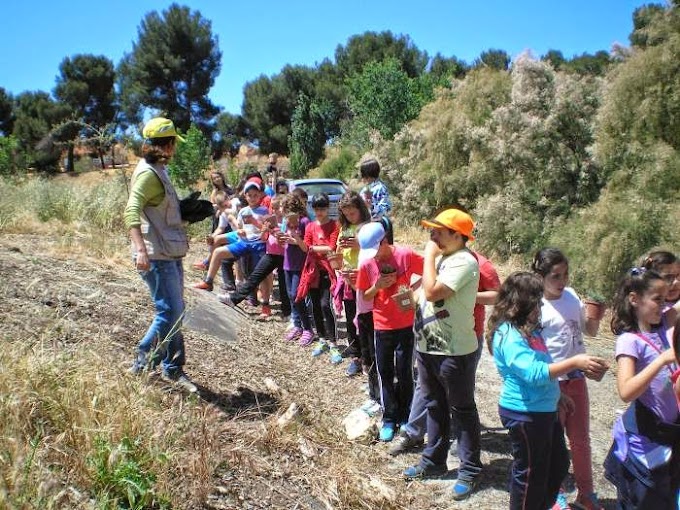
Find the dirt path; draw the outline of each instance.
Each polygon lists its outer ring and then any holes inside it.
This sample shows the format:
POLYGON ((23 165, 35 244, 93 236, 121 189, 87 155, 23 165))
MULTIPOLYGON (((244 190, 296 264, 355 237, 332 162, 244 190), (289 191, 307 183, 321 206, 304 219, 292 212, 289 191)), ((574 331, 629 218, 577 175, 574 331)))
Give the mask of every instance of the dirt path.
MULTIPOLYGON (((341 420, 365 400, 362 378, 348 379, 344 374, 345 362, 337 368, 322 360, 312 360, 309 351, 280 340, 286 324, 276 320, 263 323, 243 318, 235 343, 187 330, 187 371, 201 387, 201 405, 219 410, 223 417, 221 440, 213 446, 215 455, 225 457, 212 476, 214 488, 199 507, 210 508, 414 508, 507 509, 508 497, 506 489, 510 464, 509 444, 496 412, 500 381, 490 355, 485 351, 478 371, 477 400, 484 429, 482 438, 484 471, 478 491, 466 502, 454 503, 449 496, 451 480, 404 483, 400 471, 418 461, 417 453, 390 458, 387 444, 351 444, 344 439, 341 420), (302 421, 297 429, 281 433, 272 423, 294 401, 302 410, 302 421), (282 388, 278 395, 266 387, 265 378, 273 380, 282 388)), ((153 312, 145 291, 133 268, 81 257, 75 259, 58 249, 58 240, 39 236, 0 236, 0 319, 4 338, 49 338, 52 343, 92 342, 122 375, 129 363, 137 339, 147 327, 153 312), (54 318, 59 317, 60 328, 54 329, 54 318)), ((589 383, 591 398, 591 435, 596 488, 607 508, 613 508, 614 489, 602 476, 602 462, 610 444, 610 432, 616 409, 622 406, 616 394, 612 372, 599 383, 589 383)), ((613 343, 611 337, 590 340, 588 351, 612 359, 613 343)), ((201 275, 187 268, 187 286, 195 282, 201 275)), ((449 468, 455 470, 458 462, 450 458, 449 468)), ((196 508, 192 502, 184 508, 196 508)))

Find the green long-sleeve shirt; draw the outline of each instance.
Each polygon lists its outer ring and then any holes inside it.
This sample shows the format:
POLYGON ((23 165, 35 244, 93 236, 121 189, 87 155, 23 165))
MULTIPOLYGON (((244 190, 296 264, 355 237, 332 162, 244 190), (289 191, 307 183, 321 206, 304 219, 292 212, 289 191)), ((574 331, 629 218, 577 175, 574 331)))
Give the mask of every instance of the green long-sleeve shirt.
POLYGON ((141 226, 141 222, 140 218, 143 208, 148 205, 153 206, 158 206, 163 200, 165 196, 164 186, 156 174, 150 169, 140 173, 135 180, 124 212, 124 218, 125 224, 128 229, 141 226))

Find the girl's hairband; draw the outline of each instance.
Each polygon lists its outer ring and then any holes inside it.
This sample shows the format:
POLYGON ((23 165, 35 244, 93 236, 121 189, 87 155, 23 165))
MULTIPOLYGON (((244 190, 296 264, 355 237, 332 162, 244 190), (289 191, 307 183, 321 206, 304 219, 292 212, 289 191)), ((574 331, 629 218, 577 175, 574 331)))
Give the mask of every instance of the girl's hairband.
POLYGON ((647 272, 647 268, 643 267, 634 267, 630 269, 629 269, 628 273, 632 276, 640 276, 647 272))

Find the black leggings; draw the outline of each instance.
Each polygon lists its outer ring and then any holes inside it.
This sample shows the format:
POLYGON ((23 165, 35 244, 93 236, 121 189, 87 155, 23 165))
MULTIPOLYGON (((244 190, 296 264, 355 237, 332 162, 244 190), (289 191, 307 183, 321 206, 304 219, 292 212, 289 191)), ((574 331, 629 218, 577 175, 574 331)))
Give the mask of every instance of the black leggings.
POLYGON ((319 288, 311 288, 309 292, 312 302, 314 320, 318 336, 334 343, 336 339, 335 317, 332 310, 331 295, 330 289, 331 285, 330 277, 326 271, 320 271, 319 288))

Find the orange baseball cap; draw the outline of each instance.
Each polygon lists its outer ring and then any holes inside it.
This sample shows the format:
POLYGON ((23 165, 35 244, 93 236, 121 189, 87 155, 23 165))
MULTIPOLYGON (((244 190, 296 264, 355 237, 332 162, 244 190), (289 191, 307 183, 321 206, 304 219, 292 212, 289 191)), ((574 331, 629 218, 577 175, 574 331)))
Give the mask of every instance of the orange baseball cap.
POLYGON ((433 220, 421 220, 421 225, 426 228, 445 228, 453 230, 465 236, 470 240, 474 240, 472 233, 474 227, 474 223, 470 215, 458 209, 452 209, 447 209, 438 214, 433 220))

